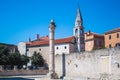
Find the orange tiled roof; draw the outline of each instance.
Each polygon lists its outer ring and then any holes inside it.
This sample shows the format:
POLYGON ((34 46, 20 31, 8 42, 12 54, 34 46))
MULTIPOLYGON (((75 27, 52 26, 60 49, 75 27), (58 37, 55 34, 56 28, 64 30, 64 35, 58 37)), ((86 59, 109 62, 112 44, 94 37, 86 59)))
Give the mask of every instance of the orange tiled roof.
POLYGON ((49 37, 48 36, 44 36, 40 38, 32 41, 32 42, 37 41, 48 41, 49 39, 49 37))
MULTIPOLYGON (((26 45, 31 46, 36 46, 49 45, 49 40, 37 40, 39 41, 34 41, 26 45)), ((68 43, 72 42, 72 41, 74 38, 74 36, 72 36, 67 38, 57 39, 55 40, 55 44, 68 43)))
POLYGON ((64 43, 70 43, 74 38, 74 36, 71 36, 71 37, 59 39, 55 40, 55 44, 64 43))
POLYGON ((116 29, 111 30, 107 32, 104 33, 106 34, 115 33, 116 32, 120 32, 120 28, 116 28, 116 29))
POLYGON ((95 33, 94 32, 90 32, 90 34, 87 33, 87 32, 84 34, 89 35, 94 35, 96 37, 104 37, 104 35, 95 33))

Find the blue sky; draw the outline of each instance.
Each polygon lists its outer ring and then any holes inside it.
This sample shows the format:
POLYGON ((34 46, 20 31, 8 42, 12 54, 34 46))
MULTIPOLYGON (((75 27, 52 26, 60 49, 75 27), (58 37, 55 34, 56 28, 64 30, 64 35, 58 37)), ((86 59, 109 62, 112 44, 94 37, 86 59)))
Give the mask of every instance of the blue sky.
POLYGON ((102 34, 107 31, 112 29, 120 27, 120 0, 0 0, 0 42, 4 43, 17 44, 21 41, 28 41, 28 39, 30 36, 32 40, 36 38, 36 34, 40 34, 40 36, 50 35, 49 34, 48 27, 51 19, 54 19, 56 24, 57 25, 55 34, 55 38, 61 38, 71 36, 73 35, 73 29, 76 16, 76 12, 78 7, 78 1, 79 3, 81 12, 83 19, 83 24, 85 28, 85 32, 89 30, 90 30, 97 33, 102 34))

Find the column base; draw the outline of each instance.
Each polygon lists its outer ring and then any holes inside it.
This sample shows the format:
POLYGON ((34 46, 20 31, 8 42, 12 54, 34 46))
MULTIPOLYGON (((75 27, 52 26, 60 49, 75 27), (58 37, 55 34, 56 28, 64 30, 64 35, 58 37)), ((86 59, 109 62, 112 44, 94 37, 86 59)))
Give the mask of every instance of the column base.
POLYGON ((58 74, 54 72, 52 73, 50 72, 46 75, 51 79, 59 79, 58 76, 58 74))

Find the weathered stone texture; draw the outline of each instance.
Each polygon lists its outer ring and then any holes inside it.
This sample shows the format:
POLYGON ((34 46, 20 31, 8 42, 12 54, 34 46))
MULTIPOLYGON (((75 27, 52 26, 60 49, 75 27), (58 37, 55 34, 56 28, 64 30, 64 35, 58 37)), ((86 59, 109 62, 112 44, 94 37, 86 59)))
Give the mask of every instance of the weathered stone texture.
POLYGON ((56 55, 55 60, 56 60, 55 63, 56 68, 55 66, 56 73, 57 73, 59 77, 82 77, 98 79, 102 79, 102 77, 105 78, 105 76, 110 79, 111 79, 111 80, 116 78, 117 76, 117 79, 120 78, 119 76, 120 72, 120 48, 112 48, 110 49, 104 49, 88 52, 75 53, 71 54, 56 55))

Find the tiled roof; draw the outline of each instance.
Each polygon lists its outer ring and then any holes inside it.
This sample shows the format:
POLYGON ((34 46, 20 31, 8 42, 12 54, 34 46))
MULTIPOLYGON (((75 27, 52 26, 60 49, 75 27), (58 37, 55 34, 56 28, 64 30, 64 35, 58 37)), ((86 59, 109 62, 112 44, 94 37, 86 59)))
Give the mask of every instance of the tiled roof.
POLYGON ((32 41, 32 42, 37 41, 48 41, 49 39, 49 37, 48 36, 44 36, 40 38, 32 41))
POLYGON ((91 31, 88 35, 88 32, 84 33, 89 36, 90 35, 94 35, 96 37, 104 37, 104 35, 92 32, 91 31))
MULTIPOLYGON (((26 45, 31 46, 38 46, 49 45, 49 40, 41 40, 43 41, 40 40, 38 41, 34 41, 26 45)), ((72 36, 67 38, 57 39, 55 40, 55 44, 70 43, 71 43, 74 38, 74 36, 72 36)))
POLYGON ((107 32, 104 33, 106 34, 115 33, 116 32, 120 32, 120 28, 116 28, 116 29, 111 30, 107 32))
POLYGON ((48 41, 49 39, 49 37, 48 36, 44 36, 40 39, 48 41))
POLYGON ((55 44, 65 43, 69 43, 72 42, 73 38, 74 40, 74 36, 71 36, 71 37, 59 39, 55 40, 55 44))

